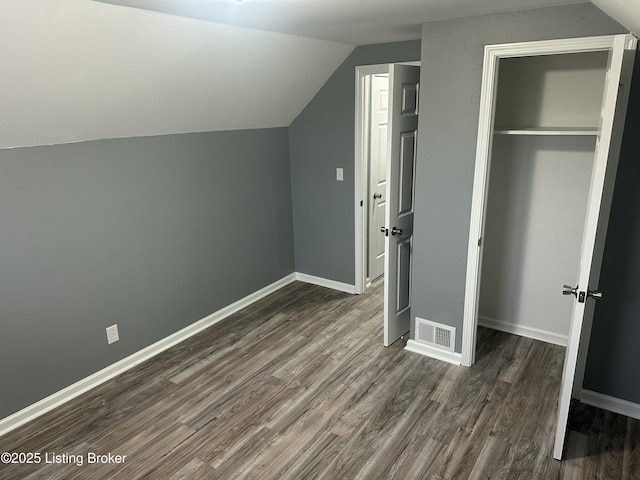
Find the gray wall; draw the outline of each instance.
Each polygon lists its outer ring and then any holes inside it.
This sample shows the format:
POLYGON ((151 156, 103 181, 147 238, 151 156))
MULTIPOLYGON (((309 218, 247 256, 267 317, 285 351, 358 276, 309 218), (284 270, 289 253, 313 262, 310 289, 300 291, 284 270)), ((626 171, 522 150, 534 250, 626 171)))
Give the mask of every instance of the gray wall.
POLYGON ((591 4, 585 4, 428 23, 423 25, 421 86, 418 155, 416 171, 416 202, 412 288, 412 315, 457 327, 456 351, 461 352, 461 342, 468 240, 484 46, 490 44, 621 33, 625 30, 591 4))
POLYGON ((0 317, 1 321, 0 350, 0 419, 178 330, 294 271, 290 170, 286 128, 107 140, 0 151, 0 317), (117 322, 122 340, 110 346, 106 344, 105 327, 117 322))
POLYGON ((296 271, 349 284, 355 283, 354 172, 355 86, 355 66, 420 60, 420 40, 357 47, 334 73, 314 98, 290 126, 290 146, 296 271), (344 182, 336 181, 336 167, 344 167, 344 182))
POLYGON ((638 372, 640 364, 640 262, 640 185, 640 164, 638 156, 640 149, 640 54, 636 54, 633 87, 630 94, 629 105, 606 242, 599 287, 604 293, 604 297, 596 303, 594 319, 585 375, 584 385, 587 389, 640 404, 640 382, 638 372))

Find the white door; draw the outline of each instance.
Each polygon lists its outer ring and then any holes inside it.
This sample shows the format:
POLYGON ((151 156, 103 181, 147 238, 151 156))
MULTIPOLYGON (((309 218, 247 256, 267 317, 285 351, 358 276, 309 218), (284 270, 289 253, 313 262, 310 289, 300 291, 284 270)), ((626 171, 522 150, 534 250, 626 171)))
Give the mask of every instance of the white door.
POLYGON ((620 146, 622 128, 626 106, 626 93, 618 103, 621 81, 628 85, 630 81, 630 64, 626 64, 623 72, 623 60, 633 60, 637 42, 632 36, 616 36, 609 58, 609 63, 603 101, 603 111, 591 180, 591 186, 581 250, 578 286, 571 291, 569 286, 563 293, 573 294, 574 305, 565 357, 558 409, 558 418, 555 435, 554 458, 561 459, 564 447, 569 409, 577 363, 586 304, 590 297, 598 298, 601 294, 596 291, 602 257, 600 249, 596 249, 596 241, 601 242, 606 230, 620 146))
POLYGON ((420 67, 405 65, 391 65, 389 73, 389 113, 388 160, 386 194, 387 205, 385 220, 385 241, 384 336, 384 346, 390 345, 410 330, 410 295, 414 202, 414 180, 418 118, 418 100, 420 67))
POLYGON ((369 150, 370 154, 369 173, 369 203, 368 266, 367 277, 372 281, 382 275, 384 270, 385 236, 380 230, 385 221, 388 141, 388 100, 389 78, 388 74, 372 75, 371 96, 370 141, 369 150))

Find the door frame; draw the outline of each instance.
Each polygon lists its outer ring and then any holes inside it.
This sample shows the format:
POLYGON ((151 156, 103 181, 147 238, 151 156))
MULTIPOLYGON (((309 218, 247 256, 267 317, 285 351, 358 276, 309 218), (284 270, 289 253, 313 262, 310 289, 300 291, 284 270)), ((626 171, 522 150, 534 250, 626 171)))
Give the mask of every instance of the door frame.
POLYGON ((369 206, 368 190, 369 156, 369 123, 370 89, 367 80, 368 76, 389 72, 389 64, 375 64, 377 65, 356 66, 355 103, 355 133, 354 182, 355 245, 355 294, 361 294, 366 290, 367 268, 367 245, 368 239, 367 226, 369 206))
MULTIPOLYGON (((499 60, 505 58, 577 53, 601 51, 610 51, 613 47, 616 35, 527 42, 486 46, 483 72, 475 166, 469 234, 462 337, 462 366, 472 366, 475 360, 476 335, 478 323, 478 311, 480 287, 482 252, 481 244, 484 233, 492 149, 499 60)), ((608 221, 608 211, 606 217, 600 218, 604 222, 608 221)), ((586 319, 585 324, 589 324, 591 319, 586 319)), ((593 308, 586 315, 593 314, 593 308)))
POLYGON ((366 77, 375 74, 389 73, 389 64, 399 64, 420 66, 420 60, 411 62, 393 62, 382 64, 356 66, 355 79, 355 126, 354 159, 354 196, 355 240, 355 294, 362 294, 366 289, 367 242, 368 238, 366 227, 367 217, 365 213, 369 211, 368 184, 368 170, 369 166, 368 157, 369 150, 368 139, 368 121, 369 113, 367 109, 369 91, 366 84, 366 77))

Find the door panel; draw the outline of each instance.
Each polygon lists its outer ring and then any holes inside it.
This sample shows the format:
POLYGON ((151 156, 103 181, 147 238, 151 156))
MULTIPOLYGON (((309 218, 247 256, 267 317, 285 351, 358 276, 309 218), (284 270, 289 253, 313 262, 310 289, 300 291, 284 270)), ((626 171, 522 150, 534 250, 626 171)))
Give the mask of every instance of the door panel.
POLYGON ((418 118, 417 112, 420 68, 415 66, 401 65, 391 65, 389 76, 389 109, 388 162, 386 191, 387 205, 385 223, 386 230, 385 247, 387 254, 385 260, 385 271, 389 273, 385 279, 384 346, 390 345, 410 330, 411 301, 410 292, 413 225, 414 173, 415 164, 418 118))
POLYGON ((415 159, 416 131, 403 133, 401 137, 400 168, 400 179, 398 205, 399 206, 398 215, 400 216, 413 213, 414 177, 415 159))
MULTIPOLYGON (((410 307, 409 295, 410 277, 411 243, 409 239, 398 241, 396 254, 398 259, 397 272, 397 284, 398 282, 396 305, 396 315, 401 314, 410 307)), ((401 335, 406 332, 401 332, 400 335, 401 335)))
POLYGON ((386 202, 380 201, 374 205, 374 213, 372 223, 372 238, 370 242, 372 249, 373 256, 372 261, 372 268, 374 264, 376 266, 370 270, 370 279, 373 280, 382 274, 384 270, 385 239, 384 234, 380 232, 380 226, 384 225, 385 218, 386 202))
POLYGON ((565 357, 558 408, 558 418, 555 435, 554 458, 561 459, 563 454, 569 410, 577 364, 579 350, 589 345, 580 345, 586 302, 590 302, 589 293, 597 288, 594 272, 599 272, 602 259, 602 252, 595 249, 596 244, 607 231, 603 226, 608 221, 609 211, 620 147, 620 139, 626 108, 626 95, 622 96, 622 101, 618 102, 619 94, 619 86, 621 82, 628 86, 630 82, 630 64, 623 65, 623 61, 632 61, 636 46, 636 40, 629 35, 620 35, 615 38, 609 59, 609 65, 603 100, 603 112, 596 149, 591 185, 581 251, 578 284, 574 305, 565 357), (633 54, 625 54, 625 50, 633 54))
POLYGON ((370 155, 369 181, 370 207, 369 211, 368 262, 367 276, 371 282, 384 273, 384 259, 385 249, 384 236, 380 231, 380 227, 385 223, 386 191, 388 140, 388 95, 389 81, 387 73, 378 75, 372 75, 371 86, 370 155))

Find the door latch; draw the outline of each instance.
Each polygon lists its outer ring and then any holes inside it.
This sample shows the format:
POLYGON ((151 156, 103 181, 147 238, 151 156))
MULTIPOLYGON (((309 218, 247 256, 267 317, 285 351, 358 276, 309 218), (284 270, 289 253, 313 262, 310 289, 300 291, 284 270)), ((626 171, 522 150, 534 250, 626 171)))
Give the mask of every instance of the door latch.
POLYGON ((588 290, 587 292, 582 291, 579 293, 578 300, 580 303, 584 303, 586 298, 592 298, 596 300, 604 298, 603 297, 603 295, 601 291, 592 290, 588 290))
POLYGON ((385 226, 381 226, 380 229, 380 231, 388 237, 389 235, 389 231, 385 226))
POLYGON ((578 291, 578 284, 576 287, 572 287, 569 285, 564 285, 562 293, 564 295, 573 295, 577 298, 579 303, 585 303, 586 298, 590 297, 596 299, 600 299, 604 297, 601 291, 594 290, 582 291, 578 291))
POLYGON ((587 292, 587 296, 596 299, 594 300, 602 299, 603 297, 603 295, 601 291, 593 290, 588 290, 587 292))

